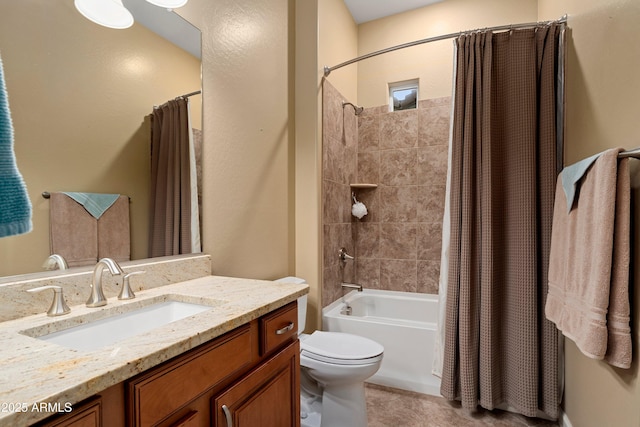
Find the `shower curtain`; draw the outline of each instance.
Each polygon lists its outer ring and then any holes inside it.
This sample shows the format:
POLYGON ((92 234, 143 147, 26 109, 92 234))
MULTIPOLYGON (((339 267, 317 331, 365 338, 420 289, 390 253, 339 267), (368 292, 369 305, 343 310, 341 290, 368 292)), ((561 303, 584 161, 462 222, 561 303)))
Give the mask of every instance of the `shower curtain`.
POLYGON ((461 400, 463 407, 472 410, 479 405, 488 409, 507 408, 528 416, 545 416, 557 419, 560 400, 558 373, 558 331, 544 316, 551 225, 557 167, 557 144, 562 135, 562 60, 558 58, 563 43, 562 26, 555 24, 530 29, 495 33, 485 31, 462 35, 456 41, 456 65, 451 155, 450 220, 450 241, 446 293, 446 315, 441 394, 451 400, 461 400))
POLYGON ((173 255, 200 252, 200 236, 195 155, 188 99, 180 97, 169 101, 161 106, 154 108, 152 115, 151 146, 151 176, 149 250, 149 257, 173 255))

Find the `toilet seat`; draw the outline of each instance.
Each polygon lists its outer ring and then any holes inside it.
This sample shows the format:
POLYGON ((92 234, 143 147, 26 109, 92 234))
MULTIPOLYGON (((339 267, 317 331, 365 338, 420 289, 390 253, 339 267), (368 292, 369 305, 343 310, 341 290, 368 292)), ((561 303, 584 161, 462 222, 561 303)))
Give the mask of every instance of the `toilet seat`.
POLYGON ((378 362, 382 359, 384 348, 381 344, 367 338, 347 333, 316 331, 310 335, 301 340, 301 355, 322 362, 340 365, 361 365, 370 364, 378 362))

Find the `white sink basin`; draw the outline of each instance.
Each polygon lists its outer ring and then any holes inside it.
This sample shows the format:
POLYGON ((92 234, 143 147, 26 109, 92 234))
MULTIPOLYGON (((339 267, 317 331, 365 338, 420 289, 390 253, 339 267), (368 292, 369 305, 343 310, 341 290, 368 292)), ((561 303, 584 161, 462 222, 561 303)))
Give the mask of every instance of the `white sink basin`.
POLYGON ((183 319, 210 309, 212 306, 176 301, 162 301, 124 313, 93 321, 67 329, 40 336, 35 336, 27 331, 22 332, 40 340, 51 342, 69 348, 79 350, 95 350, 148 331, 175 321, 183 319))

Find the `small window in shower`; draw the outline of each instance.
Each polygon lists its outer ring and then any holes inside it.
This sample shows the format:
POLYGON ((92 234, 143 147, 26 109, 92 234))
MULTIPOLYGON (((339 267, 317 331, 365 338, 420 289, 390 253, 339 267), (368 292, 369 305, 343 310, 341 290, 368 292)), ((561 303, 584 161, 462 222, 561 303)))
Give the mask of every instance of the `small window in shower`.
POLYGON ((418 79, 413 80, 391 83, 389 83, 389 111, 397 111, 417 108, 418 86, 418 79))

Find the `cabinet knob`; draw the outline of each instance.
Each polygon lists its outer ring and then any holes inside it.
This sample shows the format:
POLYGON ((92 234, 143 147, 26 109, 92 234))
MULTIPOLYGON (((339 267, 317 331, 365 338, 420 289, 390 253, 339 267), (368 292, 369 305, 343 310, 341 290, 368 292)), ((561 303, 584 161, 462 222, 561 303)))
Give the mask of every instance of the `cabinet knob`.
POLYGON ((233 427, 233 422, 231 413, 229 409, 226 405, 222 405, 222 410, 225 416, 225 418, 227 423, 227 427, 233 427))
POLYGON ((292 330, 294 327, 295 326, 293 322, 290 322, 288 325, 282 328, 275 331, 276 335, 281 335, 286 333, 292 330))

